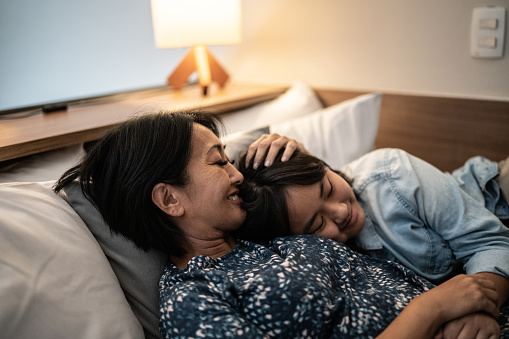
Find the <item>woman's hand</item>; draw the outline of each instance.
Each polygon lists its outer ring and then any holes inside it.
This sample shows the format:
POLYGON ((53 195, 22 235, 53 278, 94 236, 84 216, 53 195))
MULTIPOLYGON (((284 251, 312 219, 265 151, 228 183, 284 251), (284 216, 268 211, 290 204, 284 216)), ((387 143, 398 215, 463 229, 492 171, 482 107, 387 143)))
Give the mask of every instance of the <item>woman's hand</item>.
POLYGON ((277 155, 282 148, 286 148, 280 161, 287 161, 293 154, 296 149, 307 154, 309 152, 304 148, 303 144, 293 139, 274 133, 272 134, 264 134, 249 146, 246 156, 246 167, 249 167, 250 163, 252 163, 255 170, 262 162, 268 168, 274 161, 277 155))

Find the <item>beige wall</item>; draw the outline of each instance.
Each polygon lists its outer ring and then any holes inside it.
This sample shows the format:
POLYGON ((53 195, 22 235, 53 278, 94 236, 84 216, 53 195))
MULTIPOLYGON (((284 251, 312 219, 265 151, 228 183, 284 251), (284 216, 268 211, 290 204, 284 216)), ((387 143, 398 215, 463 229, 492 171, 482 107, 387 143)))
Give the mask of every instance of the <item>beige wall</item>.
POLYGON ((509 60, 507 42, 504 51, 504 58, 492 60, 473 59, 470 55, 470 23, 473 8, 494 5, 509 8, 509 0, 295 0, 243 0, 243 40, 240 45, 211 48, 232 75, 233 80, 263 82, 288 83, 296 79, 302 79, 314 86, 386 91, 444 96, 483 98, 509 99, 509 60))

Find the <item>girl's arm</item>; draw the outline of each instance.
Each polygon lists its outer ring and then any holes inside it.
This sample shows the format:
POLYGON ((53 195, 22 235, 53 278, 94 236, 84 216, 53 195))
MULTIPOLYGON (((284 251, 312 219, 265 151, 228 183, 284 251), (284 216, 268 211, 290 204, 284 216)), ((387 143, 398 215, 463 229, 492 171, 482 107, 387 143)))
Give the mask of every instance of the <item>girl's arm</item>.
POLYGON ((506 278, 497 274, 485 272, 475 274, 481 276, 491 281, 495 284, 495 288, 498 294, 498 308, 500 309, 507 299, 508 299, 509 295, 509 279, 506 278))
POLYGON ((493 282, 499 296, 498 307, 502 306, 509 296, 509 230, 503 226, 500 220, 480 203, 456 186, 452 179, 432 166, 415 157, 409 156, 409 161, 419 182, 425 183, 430 189, 422 187, 420 191, 421 196, 416 199, 422 219, 427 221, 430 227, 438 233, 441 237, 447 241, 456 258, 465 263, 466 274, 472 274, 476 273, 493 282), (440 208, 440 206, 447 206, 447 208, 440 208))

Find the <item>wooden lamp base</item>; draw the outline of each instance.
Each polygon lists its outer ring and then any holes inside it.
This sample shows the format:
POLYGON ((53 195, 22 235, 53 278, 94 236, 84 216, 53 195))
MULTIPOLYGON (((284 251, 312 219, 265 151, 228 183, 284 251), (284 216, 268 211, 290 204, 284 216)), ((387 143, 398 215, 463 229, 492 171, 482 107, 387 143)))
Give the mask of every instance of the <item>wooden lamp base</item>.
POLYGON ((167 80, 168 85, 177 90, 184 86, 192 73, 196 71, 198 72, 198 80, 203 89, 203 96, 207 95, 207 90, 213 80, 216 82, 222 87, 224 86, 229 77, 225 70, 219 63, 206 46, 202 45, 198 45, 192 47, 167 80))

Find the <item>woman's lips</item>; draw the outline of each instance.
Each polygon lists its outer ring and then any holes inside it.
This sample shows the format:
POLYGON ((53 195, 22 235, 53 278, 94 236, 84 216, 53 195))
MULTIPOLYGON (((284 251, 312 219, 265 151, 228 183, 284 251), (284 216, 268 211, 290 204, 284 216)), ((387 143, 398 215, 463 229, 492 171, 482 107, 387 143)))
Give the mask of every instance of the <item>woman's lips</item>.
POLYGON ((238 195, 238 191, 237 193, 232 194, 227 197, 227 200, 231 201, 233 203, 237 204, 241 204, 243 202, 242 198, 238 195))

